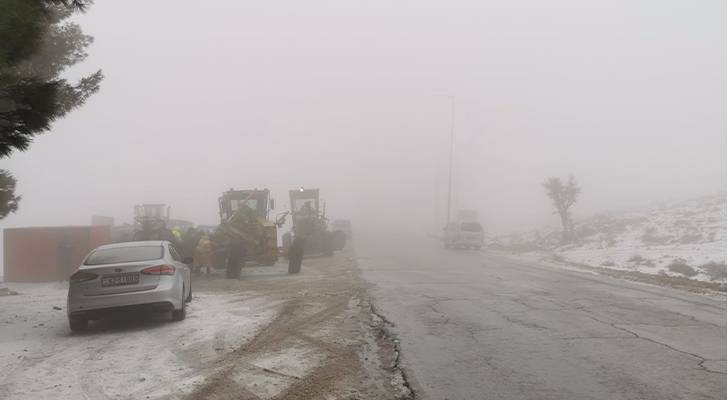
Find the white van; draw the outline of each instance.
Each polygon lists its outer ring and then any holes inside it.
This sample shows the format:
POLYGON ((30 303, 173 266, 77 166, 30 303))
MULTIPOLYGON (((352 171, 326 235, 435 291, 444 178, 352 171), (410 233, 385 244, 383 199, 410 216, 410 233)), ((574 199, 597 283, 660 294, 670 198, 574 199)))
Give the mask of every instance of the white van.
POLYGON ((444 238, 443 236, 444 246, 447 248, 453 247, 458 248, 472 248, 479 249, 483 246, 484 240, 484 232, 480 223, 473 221, 455 221, 449 223, 444 230, 444 238))

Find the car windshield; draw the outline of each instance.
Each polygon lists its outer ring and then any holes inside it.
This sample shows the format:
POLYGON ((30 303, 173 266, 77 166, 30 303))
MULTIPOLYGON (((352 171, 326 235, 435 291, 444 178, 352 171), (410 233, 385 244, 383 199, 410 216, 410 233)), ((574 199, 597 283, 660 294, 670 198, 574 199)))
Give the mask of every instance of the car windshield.
POLYGON ((163 254, 163 246, 130 246, 128 247, 123 247, 100 249, 96 250, 89 255, 83 265, 98 265, 133 262, 148 261, 162 258, 163 254))
POLYGON ((478 232, 482 231, 482 228, 480 224, 476 222, 465 222, 461 224, 461 230, 467 232, 478 232))

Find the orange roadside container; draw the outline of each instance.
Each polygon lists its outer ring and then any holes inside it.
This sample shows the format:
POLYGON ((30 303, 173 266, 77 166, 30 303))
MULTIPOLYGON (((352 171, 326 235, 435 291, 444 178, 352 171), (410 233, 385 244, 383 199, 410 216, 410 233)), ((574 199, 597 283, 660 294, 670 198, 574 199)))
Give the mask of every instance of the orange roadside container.
POLYGON ((4 245, 3 280, 7 282, 38 282, 61 281, 67 280, 70 275, 75 272, 87 254, 96 247, 105 244, 111 243, 111 226, 59 226, 57 227, 40 227, 10 228, 4 229, 4 245))

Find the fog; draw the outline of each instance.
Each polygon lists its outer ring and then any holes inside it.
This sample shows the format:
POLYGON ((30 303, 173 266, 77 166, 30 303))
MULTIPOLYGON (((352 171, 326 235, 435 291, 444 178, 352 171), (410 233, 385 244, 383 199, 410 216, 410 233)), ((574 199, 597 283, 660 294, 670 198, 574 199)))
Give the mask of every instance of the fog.
POLYGON ((95 40, 87 60, 66 74, 71 78, 102 68, 106 76, 100 92, 38 139, 28 152, 15 154, 1 166, 15 174, 22 199, 18 212, 2 221, 2 226, 88 224, 92 215, 113 215, 119 223, 131 221, 133 204, 158 202, 171 204, 173 217, 203 224, 217 224, 217 196, 227 188, 270 188, 281 209, 286 209, 288 188, 319 187, 332 217, 352 218, 358 226, 405 226, 426 229, 444 224, 452 99, 454 106, 453 208, 477 208, 488 231, 499 232, 547 223, 558 224, 540 185, 546 177, 575 175, 584 191, 575 211, 577 215, 726 191, 725 0, 592 2, 580 0, 456 1, 158 1, 99 1, 76 20, 95 40))

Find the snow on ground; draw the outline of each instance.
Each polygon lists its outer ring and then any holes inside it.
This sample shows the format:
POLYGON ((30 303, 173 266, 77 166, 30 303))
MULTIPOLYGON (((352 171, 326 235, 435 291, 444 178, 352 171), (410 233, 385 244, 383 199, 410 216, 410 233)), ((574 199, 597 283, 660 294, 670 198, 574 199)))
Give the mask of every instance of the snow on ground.
POLYGON ((721 278, 716 276, 715 278, 708 273, 705 266, 714 263, 725 271, 725 242, 719 242, 691 245, 642 246, 638 243, 631 243, 627 242, 611 248, 580 248, 557 251, 557 256, 571 262, 620 270, 636 271, 649 274, 659 274, 663 273, 672 276, 683 276, 702 281, 725 281, 725 275, 721 278), (723 264, 722 268, 719 264, 723 264))
POLYGON ((567 245, 559 245, 561 232, 557 229, 534 231, 521 235, 513 235, 500 241, 509 243, 505 246, 525 251, 551 252, 555 261, 650 274, 663 274, 703 281, 726 282, 726 198, 720 195, 680 202, 662 204, 648 209, 619 213, 603 214, 579 221, 575 225, 576 243, 567 245))
POLYGON ((331 257, 306 259, 301 273, 290 276, 285 262, 263 267, 247 266, 243 272, 244 279, 224 279, 224 271, 216 271, 211 277, 195 277, 195 292, 184 321, 172 322, 169 314, 126 313, 92 323, 88 332, 71 335, 65 311, 67 286, 63 284, 34 284, 0 283, 0 399, 122 399, 187 400, 247 398, 405 398, 410 393, 395 362, 394 348, 388 336, 382 336, 381 326, 372 319, 365 282, 358 277, 352 248, 331 257))
POLYGON ((191 391, 194 385, 204 380, 204 374, 212 373, 217 355, 238 347, 252 337, 276 315, 276 306, 260 297, 248 299, 241 293, 209 294, 195 294, 193 302, 189 304, 187 320, 172 323, 165 314, 140 318, 106 321, 93 324, 89 332, 81 335, 71 335, 65 314, 67 286, 60 284, 12 284, 3 285, 20 294, 0 296, 0 398, 26 399, 91 398, 150 398, 171 397, 191 391), (210 363, 210 368, 199 367, 210 363))

